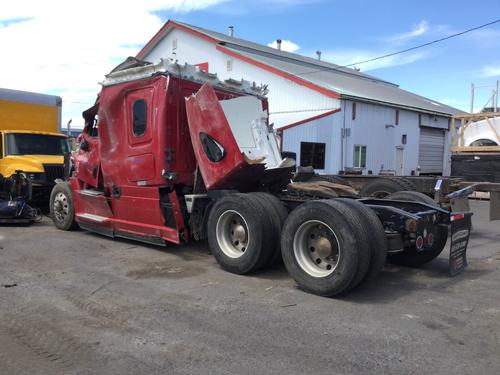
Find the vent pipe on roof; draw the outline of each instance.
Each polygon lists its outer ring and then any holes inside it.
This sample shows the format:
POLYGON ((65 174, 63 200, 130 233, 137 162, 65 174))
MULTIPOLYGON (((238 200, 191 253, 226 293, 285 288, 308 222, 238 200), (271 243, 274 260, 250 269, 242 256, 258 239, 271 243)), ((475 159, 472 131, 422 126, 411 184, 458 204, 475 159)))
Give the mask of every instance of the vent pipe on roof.
POLYGON ((281 50, 281 46, 282 40, 280 39, 278 39, 276 40, 277 44, 277 49, 280 50, 281 50))
POLYGON ((317 59, 320 60, 321 60, 321 55, 323 53, 319 50, 316 51, 317 59))
POLYGON ((235 36, 234 35, 234 26, 229 26, 228 29, 228 35, 231 37, 235 36))

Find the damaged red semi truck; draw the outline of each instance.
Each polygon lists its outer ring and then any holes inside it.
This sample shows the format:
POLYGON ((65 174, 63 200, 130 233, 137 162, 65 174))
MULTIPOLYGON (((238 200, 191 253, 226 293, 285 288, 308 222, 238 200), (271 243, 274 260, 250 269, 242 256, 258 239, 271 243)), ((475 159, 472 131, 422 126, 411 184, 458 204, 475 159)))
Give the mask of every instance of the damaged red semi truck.
POLYGON ((339 179, 315 176, 302 179, 295 172, 295 161, 281 156, 275 134, 268 120, 268 106, 265 89, 245 81, 219 81, 216 76, 202 71, 198 68, 165 60, 155 64, 129 59, 107 75, 94 106, 84 112, 85 128, 79 139, 79 146, 72 156, 72 170, 65 181, 59 180, 51 194, 51 217, 58 228, 68 230, 77 226, 106 236, 127 238, 160 245, 169 242, 179 244, 194 240, 208 240, 209 247, 221 267, 233 273, 246 274, 265 268, 282 258, 288 272, 302 289, 318 295, 331 296, 343 293, 378 275, 387 260, 399 264, 417 266, 430 261, 440 254, 447 241, 450 222, 463 220, 460 236, 464 262, 470 226, 469 212, 456 213, 435 203, 427 196, 414 192, 394 193, 386 199, 358 199, 356 192, 339 179))

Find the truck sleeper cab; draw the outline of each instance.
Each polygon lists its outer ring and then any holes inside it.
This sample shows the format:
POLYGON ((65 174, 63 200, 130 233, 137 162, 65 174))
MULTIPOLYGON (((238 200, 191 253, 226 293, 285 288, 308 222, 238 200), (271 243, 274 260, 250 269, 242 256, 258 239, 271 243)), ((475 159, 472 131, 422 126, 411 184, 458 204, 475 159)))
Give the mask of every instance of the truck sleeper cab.
POLYGON ((451 214, 417 193, 380 200, 357 200, 355 192, 347 186, 329 181, 293 182, 294 162, 280 155, 275 134, 268 122, 267 105, 263 90, 247 82, 230 80, 223 82, 195 67, 163 61, 155 65, 136 60, 129 60, 107 75, 95 105, 84 113, 86 126, 79 139, 79 148, 74 154, 74 173, 70 180, 56 184, 51 195, 51 215, 57 228, 67 230, 76 226, 112 237, 123 237, 161 245, 167 241, 179 244, 192 240, 207 239, 214 256, 224 269, 239 274, 254 272, 272 264, 282 257, 288 271, 301 288, 312 293, 330 296, 345 292, 378 275, 389 255, 397 262, 420 266, 439 255, 446 243, 451 214))

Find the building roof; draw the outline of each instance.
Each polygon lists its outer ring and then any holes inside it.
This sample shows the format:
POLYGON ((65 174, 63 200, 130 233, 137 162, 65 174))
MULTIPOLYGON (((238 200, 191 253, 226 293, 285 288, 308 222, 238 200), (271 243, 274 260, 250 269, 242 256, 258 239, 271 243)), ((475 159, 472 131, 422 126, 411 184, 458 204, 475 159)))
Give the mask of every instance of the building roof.
POLYGON ((188 24, 170 20, 162 28, 138 54, 137 58, 141 58, 148 54, 165 35, 175 28, 188 32, 217 45, 220 51, 285 77, 329 96, 378 103, 407 109, 448 116, 460 114, 465 112, 402 89, 398 85, 352 69, 327 62, 273 48, 249 41, 188 24))

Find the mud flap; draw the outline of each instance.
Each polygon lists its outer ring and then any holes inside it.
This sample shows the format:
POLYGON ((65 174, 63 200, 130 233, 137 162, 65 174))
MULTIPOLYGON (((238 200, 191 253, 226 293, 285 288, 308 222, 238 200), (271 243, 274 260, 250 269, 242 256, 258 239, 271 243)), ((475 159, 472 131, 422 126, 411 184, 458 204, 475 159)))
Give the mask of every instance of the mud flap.
POLYGON ((450 217, 451 239, 449 261, 449 272, 451 277, 457 275, 463 271, 467 265, 466 252, 469 240, 471 225, 471 220, 472 212, 466 212, 464 213, 452 213, 450 217))
POLYGON ((490 221, 493 221, 500 220, 500 191, 491 191, 490 194, 490 221))

